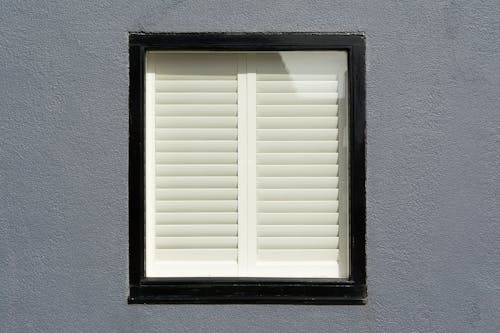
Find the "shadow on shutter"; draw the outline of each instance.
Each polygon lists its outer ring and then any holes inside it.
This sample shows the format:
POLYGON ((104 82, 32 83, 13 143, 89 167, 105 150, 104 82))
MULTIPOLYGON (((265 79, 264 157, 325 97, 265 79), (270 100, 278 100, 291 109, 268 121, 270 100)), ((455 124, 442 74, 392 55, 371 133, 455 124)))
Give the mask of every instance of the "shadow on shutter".
POLYGON ((343 56, 341 51, 334 55, 320 52, 282 52, 278 53, 258 53, 256 57, 256 77, 257 185, 257 253, 256 276, 297 277, 339 277, 338 257, 339 251, 339 174, 338 69, 337 55, 343 56))

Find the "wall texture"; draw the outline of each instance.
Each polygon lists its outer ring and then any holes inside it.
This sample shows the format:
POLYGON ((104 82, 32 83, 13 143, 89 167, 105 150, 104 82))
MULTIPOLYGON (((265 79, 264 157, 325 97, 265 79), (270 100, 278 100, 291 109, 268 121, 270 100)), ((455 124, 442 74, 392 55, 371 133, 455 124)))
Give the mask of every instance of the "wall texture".
POLYGON ((475 1, 306 1, 182 0, 160 1, 3 1, 0 5, 0 230, 0 332, 8 332, 320 332, 499 332, 500 328, 500 4, 497 0, 475 1), (128 31, 168 32, 193 31, 363 31, 367 37, 367 237, 369 301, 365 306, 213 305, 128 305, 128 223, 127 200, 128 128, 128 31))

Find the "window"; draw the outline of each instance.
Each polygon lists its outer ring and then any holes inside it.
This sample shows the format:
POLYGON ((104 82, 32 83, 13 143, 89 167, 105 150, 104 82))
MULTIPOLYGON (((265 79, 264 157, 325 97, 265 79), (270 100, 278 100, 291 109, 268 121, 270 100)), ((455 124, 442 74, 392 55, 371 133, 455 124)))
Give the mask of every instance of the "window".
POLYGON ((130 34, 130 303, 161 302, 246 302, 361 303, 365 298, 364 207, 364 41, 361 36, 321 34, 130 34))

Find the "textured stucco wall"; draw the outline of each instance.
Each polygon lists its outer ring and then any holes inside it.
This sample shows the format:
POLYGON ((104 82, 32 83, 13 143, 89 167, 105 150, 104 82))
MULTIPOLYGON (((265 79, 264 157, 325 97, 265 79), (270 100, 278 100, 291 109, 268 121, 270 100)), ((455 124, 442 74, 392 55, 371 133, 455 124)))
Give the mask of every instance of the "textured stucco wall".
POLYGON ((500 4, 498 0, 476 1, 284 1, 203 0, 165 1, 1 1, 0 5, 0 332, 211 332, 280 331, 325 332, 500 332, 500 198, 500 4), (127 198, 128 128, 128 31, 361 31, 367 34, 367 144, 368 304, 364 306, 212 305, 127 305, 128 261, 127 198))

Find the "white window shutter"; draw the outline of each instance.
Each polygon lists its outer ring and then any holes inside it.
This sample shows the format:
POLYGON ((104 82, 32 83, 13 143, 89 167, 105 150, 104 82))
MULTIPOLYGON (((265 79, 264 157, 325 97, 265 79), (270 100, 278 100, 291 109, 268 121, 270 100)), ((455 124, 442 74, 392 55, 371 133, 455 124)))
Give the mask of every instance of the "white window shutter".
POLYGON ((155 135, 146 139, 147 189, 148 199, 146 203, 147 228, 147 244, 146 267, 148 276, 216 276, 237 274, 238 252, 237 188, 238 184, 237 155, 238 136, 237 129, 237 56, 230 54, 217 54, 149 53, 147 61, 147 72, 146 135, 155 135))
POLYGON ((339 92, 339 75, 341 80, 346 71, 345 53, 339 52, 333 53, 311 52, 281 52, 277 53, 257 53, 256 58, 256 144, 257 238, 256 242, 257 254, 255 275, 275 277, 339 277, 345 273, 339 266, 339 223, 341 211, 339 204, 339 168, 346 168, 339 161, 339 96, 344 97, 344 82, 339 92))
POLYGON ((217 53, 213 52, 148 52, 146 70, 146 277, 252 276, 273 277, 348 277, 348 158, 346 52, 304 52, 217 53))

